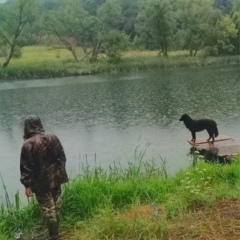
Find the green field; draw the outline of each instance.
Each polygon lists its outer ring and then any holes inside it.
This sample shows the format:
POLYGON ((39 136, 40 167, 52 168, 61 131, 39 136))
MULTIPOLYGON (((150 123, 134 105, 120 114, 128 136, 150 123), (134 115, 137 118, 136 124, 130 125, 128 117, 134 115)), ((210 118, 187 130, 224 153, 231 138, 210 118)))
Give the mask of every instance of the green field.
MULTIPOLYGON (((116 64, 110 63, 107 60, 105 55, 103 54, 98 57, 98 61, 93 63, 83 60, 83 52, 79 48, 77 52, 80 61, 74 61, 70 52, 65 49, 57 49, 46 47, 32 46, 34 47, 24 47, 22 50, 22 56, 16 59, 12 59, 8 67, 0 70, 0 80, 38 79, 45 78, 59 77, 79 75, 97 74, 106 73, 131 72, 141 71, 153 69, 171 68, 192 67, 211 65, 219 65, 240 64, 240 58, 237 56, 211 57, 204 57, 201 53, 196 57, 189 57, 187 51, 181 51, 169 52, 169 57, 158 56, 158 51, 129 51, 122 56, 122 61, 116 64)), ((4 59, 0 59, 0 63, 3 63, 4 59)))

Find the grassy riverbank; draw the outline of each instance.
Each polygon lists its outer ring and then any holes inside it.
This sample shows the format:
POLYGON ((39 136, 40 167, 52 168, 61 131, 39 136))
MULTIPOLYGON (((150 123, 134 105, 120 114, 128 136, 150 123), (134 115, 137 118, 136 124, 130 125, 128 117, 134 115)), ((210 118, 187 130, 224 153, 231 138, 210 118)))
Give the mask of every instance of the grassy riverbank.
MULTIPOLYGON (((125 53, 120 63, 114 64, 107 62, 104 55, 99 56, 98 61, 90 64, 89 62, 83 61, 83 54, 80 49, 78 50, 79 61, 74 61, 69 51, 65 49, 53 49, 45 47, 38 47, 35 46, 31 47, 24 47, 22 50, 22 56, 17 59, 12 59, 7 69, 0 69, 0 80, 38 79, 43 78, 61 77, 68 76, 93 74, 127 72, 133 72, 153 69, 172 68, 191 67, 213 65, 223 65, 240 64, 240 58, 237 56, 211 57, 204 57, 201 53, 196 57, 189 57, 188 52, 184 51, 170 52, 168 58, 159 56, 157 51, 132 51, 125 53)), ((0 59, 0 63, 2 63, 4 59, 0 59)))
MULTIPOLYGON (((194 229, 189 229, 189 224, 194 225, 194 221, 200 219, 199 214, 205 211, 210 212, 208 222, 209 226, 215 224, 216 219, 211 219, 211 209, 222 199, 240 198, 240 158, 237 158, 233 164, 222 165, 218 164, 210 164, 199 161, 196 166, 180 171, 173 176, 168 176, 163 166, 155 163, 161 160, 156 158, 154 162, 143 163, 136 166, 130 164, 126 169, 119 166, 115 166, 111 167, 106 171, 99 167, 92 169, 89 167, 84 167, 83 173, 72 180, 64 189, 63 196, 62 215, 62 228, 65 232, 63 239, 80 239, 84 240, 107 239, 191 239, 194 234, 196 237, 206 233, 207 226, 198 226, 194 229), (183 238, 175 232, 179 230, 180 223, 182 233, 184 227, 190 231, 192 235, 188 237, 183 238), (148 196, 154 201, 157 206, 157 212, 151 205, 151 201, 148 196), (170 238, 170 236, 176 236, 176 238, 170 238), (183 224, 186 219, 186 225, 183 224)), ((9 212, 3 205, 0 212, 0 232, 6 236, 11 236, 19 226, 23 230, 26 239, 30 239, 43 229, 40 214, 38 208, 33 202, 22 209, 20 208, 17 199, 17 206, 14 207, 14 214, 12 214, 13 208, 9 212)), ((0 235, 0 239, 13 239, 1 236, 0 235)), ((232 239, 235 239, 232 234, 232 239)))

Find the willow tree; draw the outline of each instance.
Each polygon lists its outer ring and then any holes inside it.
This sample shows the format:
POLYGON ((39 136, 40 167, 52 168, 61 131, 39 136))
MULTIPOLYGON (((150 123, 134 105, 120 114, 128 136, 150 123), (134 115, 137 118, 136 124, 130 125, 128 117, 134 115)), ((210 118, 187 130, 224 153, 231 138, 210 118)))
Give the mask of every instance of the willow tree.
POLYGON ((175 17, 173 9, 173 4, 168 0, 149 0, 147 4, 144 0, 140 6, 140 9, 137 17, 135 26, 136 28, 137 35, 141 42, 146 46, 151 46, 152 48, 159 49, 159 51, 163 53, 164 57, 168 55, 168 49, 171 43, 172 37, 174 35, 175 25, 176 27, 175 17))
POLYGON ((208 31, 213 25, 212 16, 218 11, 214 7, 214 0, 177 0, 177 13, 179 25, 179 29, 178 33, 179 35, 179 39, 181 39, 182 43, 184 49, 188 49, 190 53, 190 56, 196 55, 198 50, 204 47, 206 40, 206 35, 208 31))
POLYGON ((60 41, 63 46, 71 52, 75 60, 78 60, 77 52, 76 51, 77 47, 82 47, 84 54, 87 59, 90 53, 87 49, 91 48, 91 43, 96 35, 96 29, 98 29, 98 22, 96 17, 90 15, 83 7, 81 1, 77 0, 65 0, 63 5, 58 8, 59 9, 49 11, 43 15, 42 23, 42 27, 46 32, 46 33, 54 35, 60 41))
MULTIPOLYGON (((101 46, 105 51, 109 61, 113 62, 117 62, 120 60, 122 52, 127 50, 129 44, 129 40, 126 34, 120 31, 119 28, 123 21, 122 8, 118 0, 108 0, 98 8, 97 12, 97 16, 99 20, 101 28, 98 34, 98 50, 101 46)), ((96 52, 96 49, 93 50, 96 52)))
POLYGON ((0 37, 1 45, 3 45, 8 50, 6 59, 1 67, 5 68, 7 67, 13 56, 17 46, 19 38, 20 38, 27 24, 34 19, 34 8, 35 4, 34 0, 18 0, 11 2, 11 4, 3 5, 1 6, 0 11, 0 37))

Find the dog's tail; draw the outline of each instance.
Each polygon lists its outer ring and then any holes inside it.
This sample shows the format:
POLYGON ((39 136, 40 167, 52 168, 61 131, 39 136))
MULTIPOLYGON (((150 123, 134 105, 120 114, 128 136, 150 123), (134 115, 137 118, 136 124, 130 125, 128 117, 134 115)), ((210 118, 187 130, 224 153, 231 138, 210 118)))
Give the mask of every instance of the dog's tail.
POLYGON ((214 130, 214 134, 216 138, 219 134, 218 130, 217 125, 216 125, 213 130, 214 130))

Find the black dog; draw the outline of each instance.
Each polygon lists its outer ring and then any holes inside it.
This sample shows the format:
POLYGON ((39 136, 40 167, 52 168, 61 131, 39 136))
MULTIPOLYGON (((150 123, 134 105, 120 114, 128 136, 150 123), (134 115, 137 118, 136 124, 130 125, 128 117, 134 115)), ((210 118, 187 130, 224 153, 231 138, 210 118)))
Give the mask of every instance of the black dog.
POLYGON ((193 120, 189 115, 185 114, 183 114, 179 120, 179 121, 183 121, 186 127, 191 131, 192 135, 192 140, 195 144, 196 138, 196 132, 202 131, 206 129, 209 135, 209 138, 206 140, 209 141, 212 137, 212 144, 216 138, 213 138, 218 136, 218 130, 216 122, 214 120, 208 119, 193 120))

